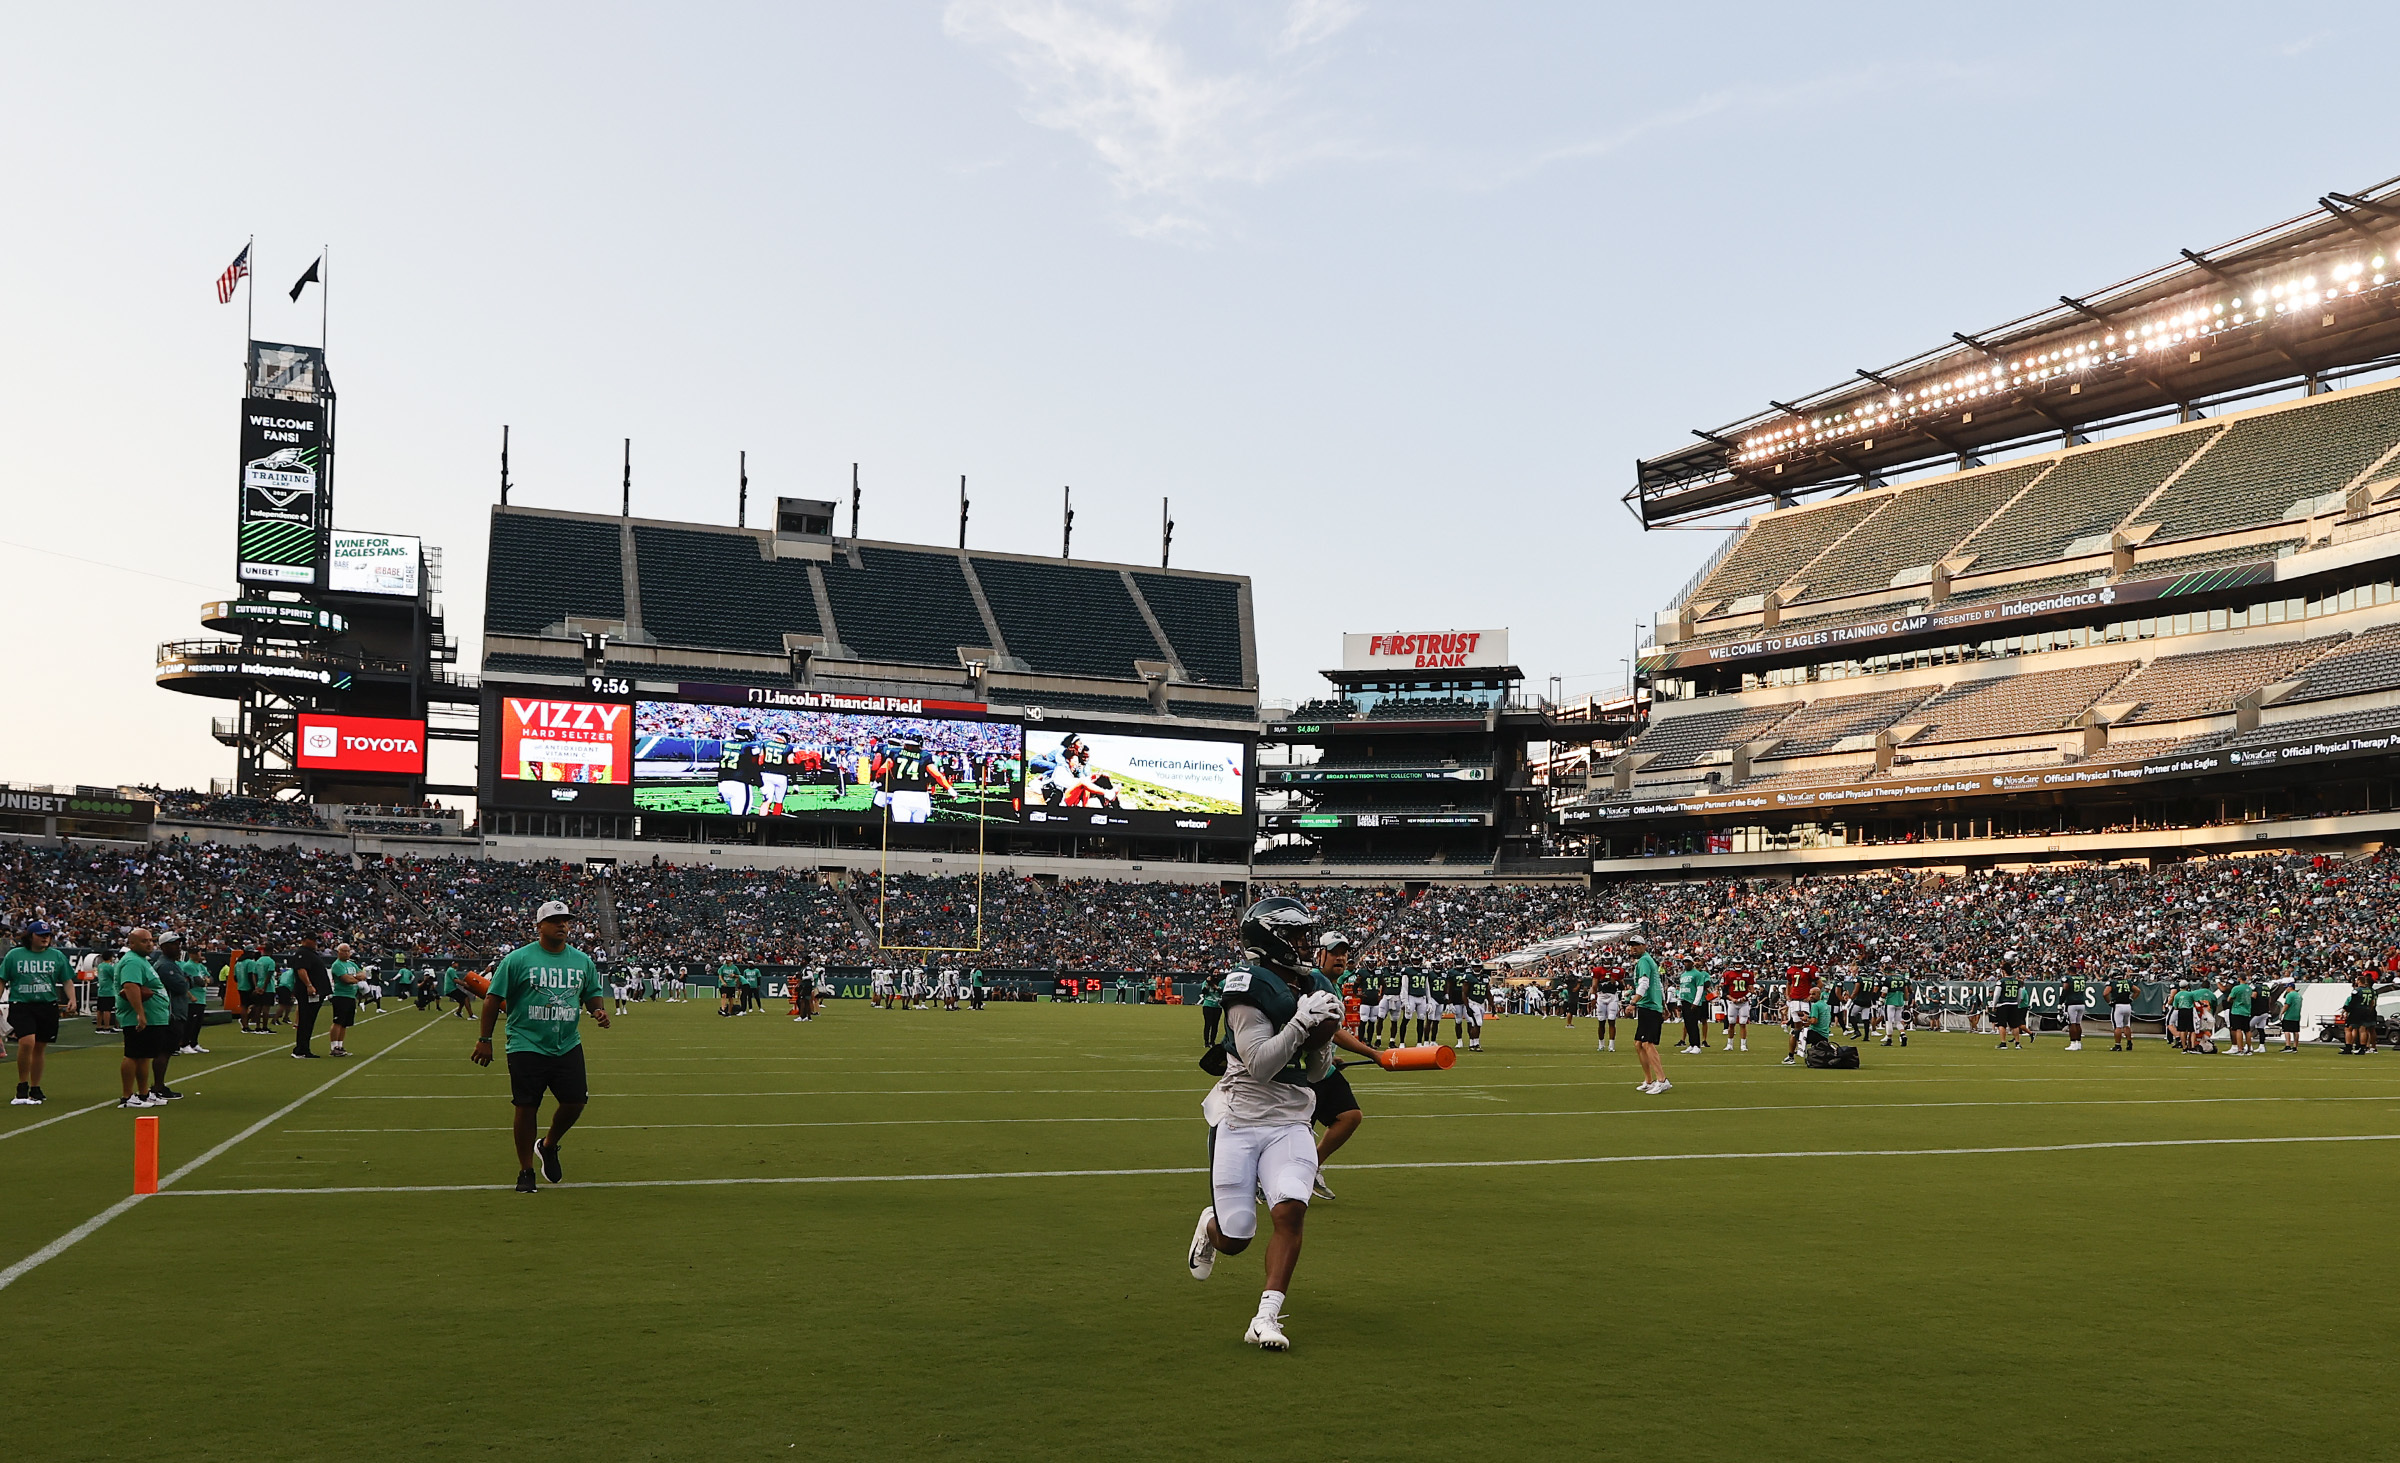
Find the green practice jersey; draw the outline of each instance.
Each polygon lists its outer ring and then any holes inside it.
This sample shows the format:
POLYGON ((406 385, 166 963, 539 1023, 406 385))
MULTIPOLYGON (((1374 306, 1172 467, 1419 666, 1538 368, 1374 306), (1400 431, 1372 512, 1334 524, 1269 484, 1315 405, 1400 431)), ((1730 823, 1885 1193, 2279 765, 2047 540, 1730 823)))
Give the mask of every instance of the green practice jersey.
POLYGON ((162 978, 148 959, 127 952, 117 964, 116 1011, 121 1024, 128 1027, 139 1025, 145 1020, 151 1026, 163 1025, 171 1016, 171 1001, 162 978))
POLYGON ((1634 969, 1634 1003, 1638 1008, 1663 1012, 1665 998, 1664 979, 1656 959, 1646 952, 1636 963, 1634 969))
POLYGON ((65 952, 55 947, 39 952, 19 945, 0 957, 0 987, 5 989, 11 1003, 59 1003, 73 976, 73 961, 65 952))
POLYGON ((506 1051, 562 1055, 580 1045, 578 1025, 584 1002, 600 1000, 605 989, 592 959, 571 945, 552 956, 537 943, 524 945, 504 956, 493 972, 489 994, 502 1000, 507 1019, 506 1051))

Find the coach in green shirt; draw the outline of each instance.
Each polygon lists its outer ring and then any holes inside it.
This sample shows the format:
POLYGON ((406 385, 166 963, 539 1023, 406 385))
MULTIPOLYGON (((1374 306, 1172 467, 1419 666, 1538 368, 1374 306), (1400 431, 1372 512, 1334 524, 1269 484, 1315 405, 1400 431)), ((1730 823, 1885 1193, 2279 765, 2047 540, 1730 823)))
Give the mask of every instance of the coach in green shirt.
POLYGON ((150 959, 156 941, 148 928, 137 928, 128 934, 128 949, 119 959, 116 969, 115 1006, 119 1027, 123 1030, 122 1089, 120 1107, 137 1108, 162 1104, 169 1099, 152 1095, 154 1062, 171 1048, 164 1044, 172 1040, 171 1003, 165 982, 150 959))
POLYGON ((587 953, 566 944, 574 918, 564 901, 551 900, 537 910, 537 941, 508 952, 495 967, 482 1009, 480 1035, 470 1057, 477 1065, 490 1065, 493 1026, 503 1011, 507 1014, 506 1048, 514 1114, 513 1130, 520 1167, 516 1188, 520 1193, 536 1193, 535 1164, 554 1185, 564 1179, 558 1146, 588 1103, 588 1086, 578 1022, 586 1008, 603 1030, 611 1025, 599 972, 587 953), (536 1142, 538 1110, 545 1092, 557 1097, 548 1137, 536 1142))
POLYGON ((1706 992, 1709 984, 1708 972, 1699 968, 1689 968, 1678 977, 1678 998, 1686 1033, 1685 1052, 1705 1051, 1706 992))
POLYGON ((96 1033, 114 1030, 116 1020, 115 1000, 118 986, 118 960, 103 958, 96 968, 96 997, 93 1017, 96 1033))
POLYGON ((1636 1018, 1635 1049, 1645 1080, 1638 1089, 1647 1094, 1662 1093, 1672 1085, 1665 1079, 1657 1048, 1663 1032, 1666 979, 1659 963, 1649 952, 1646 937, 1635 933, 1625 943, 1637 957, 1632 970, 1633 996, 1636 1018))
POLYGON ((41 1105, 46 1099, 41 1087, 47 1046, 58 1038, 61 1006, 72 987, 75 962, 63 951, 53 948, 54 929, 46 921, 34 920, 23 928, 24 943, 0 955, 0 989, 9 1001, 9 1032, 16 1046, 18 1078, 12 1105, 41 1105))

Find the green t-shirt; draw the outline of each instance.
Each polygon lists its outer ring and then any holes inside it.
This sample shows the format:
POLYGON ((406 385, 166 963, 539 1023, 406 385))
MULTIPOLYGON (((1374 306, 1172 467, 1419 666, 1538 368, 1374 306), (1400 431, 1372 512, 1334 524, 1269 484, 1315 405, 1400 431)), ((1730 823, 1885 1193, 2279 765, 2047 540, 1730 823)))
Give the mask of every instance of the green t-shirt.
POLYGON ((740 971, 736 966, 729 962, 719 966, 716 971, 716 983, 721 992, 731 990, 737 983, 740 971))
POLYGON ((131 1028, 146 1020, 150 1026, 161 1026, 170 1019, 171 1001, 162 978, 149 960, 129 953, 120 958, 117 967, 116 1010, 120 1024, 131 1028), (137 1000, 141 1015, 136 1014, 137 1000))
POLYGON ((2181 1011, 2190 1010, 2193 1006, 2197 997, 2193 990, 2187 988, 2177 990, 2172 997, 2172 1005, 2174 1009, 2181 1011))
POLYGON ((744 988, 753 992, 758 991, 760 984, 760 970, 755 967, 745 967, 741 974, 741 983, 744 988))
POLYGON ((1686 969, 1679 978, 1680 984, 1679 999, 1686 1004, 1697 1004, 1703 998, 1708 982, 1708 977, 1705 971, 1697 969, 1686 969))
POLYGON ((1646 953, 1634 965, 1634 1003, 1638 1008, 1663 1012, 1665 996, 1663 975, 1655 958, 1646 953))
POLYGON ((331 963, 328 973, 333 983, 333 996, 355 999, 359 994, 359 986, 363 979, 361 968, 355 961, 336 960, 331 963))
POLYGON ((292 969, 287 965, 278 965, 274 983, 277 990, 282 993, 291 993, 294 989, 294 977, 292 969))
POLYGON ((561 1056, 579 1046, 578 1022, 584 1002, 601 1000, 605 989, 591 957, 570 945, 552 956, 535 943, 519 947, 502 958, 492 976, 490 994, 503 1002, 507 1017, 506 1051, 561 1056))
POLYGON ((2253 989, 2246 981, 2235 984, 2227 994, 2227 1002, 2232 1015, 2246 1017, 2251 1014, 2253 989))
POLYGON ((256 957, 245 957, 234 962, 231 968, 233 988, 246 994, 255 990, 256 969, 258 962, 256 957))
POLYGON ((1214 980, 1203 982, 1198 998, 1197 1004, 1203 1008, 1219 1008, 1222 1002, 1220 989, 1214 980))
POLYGON ((102 961, 97 968, 97 986, 98 994, 103 997, 113 997, 118 987, 118 972, 120 961, 102 961))
POLYGON ((441 972, 439 994, 444 997, 451 996, 457 988, 458 976, 459 972, 455 966, 448 966, 441 972))
POLYGON ((178 963, 187 983, 186 1010, 205 1010, 207 1006, 206 982, 207 972, 205 967, 200 961, 186 960, 178 963))
POLYGON ((0 986, 5 988, 12 1003, 58 1003, 73 977, 73 960, 56 946, 40 952, 19 945, 0 957, 0 986))
POLYGON ((1831 1027, 1831 1008, 1826 998, 1821 994, 1808 1006, 1811 1018, 1810 1029, 1816 1033, 1829 1036, 1831 1027))
POLYGON ((2303 993, 2296 985, 2283 998, 2283 1019, 2287 1024, 2301 1021, 2304 1001, 2303 993))

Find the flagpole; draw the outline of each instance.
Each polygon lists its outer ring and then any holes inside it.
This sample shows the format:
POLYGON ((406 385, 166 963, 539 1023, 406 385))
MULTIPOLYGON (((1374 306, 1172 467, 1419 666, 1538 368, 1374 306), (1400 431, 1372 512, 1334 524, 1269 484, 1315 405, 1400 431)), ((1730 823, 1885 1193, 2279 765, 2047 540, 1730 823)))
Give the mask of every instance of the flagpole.
POLYGON ((243 282, 245 286, 245 345, 243 354, 244 396, 248 395, 250 388, 248 374, 250 344, 254 337, 255 284, 258 275, 255 256, 255 235, 251 235, 244 252, 249 272, 243 282))
POLYGON ((320 297, 321 309, 320 347, 321 356, 325 351, 329 338, 329 311, 330 245, 321 247, 320 297))

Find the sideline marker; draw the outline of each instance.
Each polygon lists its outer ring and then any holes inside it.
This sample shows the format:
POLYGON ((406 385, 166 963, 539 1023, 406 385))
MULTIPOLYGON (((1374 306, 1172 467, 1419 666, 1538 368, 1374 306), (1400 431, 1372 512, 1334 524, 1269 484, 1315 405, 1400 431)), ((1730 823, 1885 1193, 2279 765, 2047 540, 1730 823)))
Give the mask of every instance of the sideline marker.
POLYGON ((135 1119, 134 1192, 138 1195, 151 1195, 159 1192, 158 1148, 158 1117, 142 1116, 135 1119))

